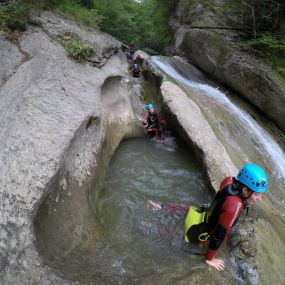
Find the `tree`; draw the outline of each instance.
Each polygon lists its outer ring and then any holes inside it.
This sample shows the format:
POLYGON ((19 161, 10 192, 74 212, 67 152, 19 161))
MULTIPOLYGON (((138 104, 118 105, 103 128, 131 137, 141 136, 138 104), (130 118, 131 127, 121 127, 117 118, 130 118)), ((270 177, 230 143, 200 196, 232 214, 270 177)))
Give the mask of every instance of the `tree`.
POLYGON ((283 15, 282 14, 284 11, 284 2, 281 6, 281 1, 271 0, 248 0, 247 3, 248 11, 247 9, 248 19, 249 25, 251 26, 253 38, 256 38, 258 34, 267 31, 271 32, 278 31, 280 25, 280 21, 283 15))

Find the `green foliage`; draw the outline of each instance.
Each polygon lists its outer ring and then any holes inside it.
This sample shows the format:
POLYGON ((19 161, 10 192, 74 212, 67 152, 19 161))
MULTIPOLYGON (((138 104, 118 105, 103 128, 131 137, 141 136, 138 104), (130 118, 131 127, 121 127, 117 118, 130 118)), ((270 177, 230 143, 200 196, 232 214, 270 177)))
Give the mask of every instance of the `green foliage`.
POLYGON ((272 50, 272 49, 278 52, 285 52, 285 40, 283 39, 279 39, 269 34, 265 34, 267 35, 262 35, 261 37, 257 39, 253 39, 246 42, 247 46, 248 45, 254 46, 265 51, 272 50))
POLYGON ((90 9, 94 9, 94 2, 91 0, 79 0, 80 5, 86 8, 90 9))
MULTIPOLYGON (((28 21, 28 11, 33 10, 40 11, 44 9, 51 9, 56 11, 66 17, 97 29, 102 27, 102 30, 114 36, 126 44, 133 42, 136 49, 147 49, 153 54, 161 52, 165 46, 169 44, 170 38, 170 34, 167 23, 169 15, 177 3, 177 0, 146 0, 139 2, 132 0, 63 0, 59 1, 55 0, 10 0, 8 4, 3 6, 6 8, 0 8, 0 24, 2 28, 24 30, 28 21)), ((207 2, 212 0, 203 0, 207 2)))
POLYGON ((23 31, 26 29, 28 16, 28 7, 27 5, 23 5, 19 2, 14 1, 10 1, 10 2, 2 6, 0 6, 0 25, 1 29, 6 30, 8 29, 13 30, 18 30, 23 31))
POLYGON ((60 1, 54 0, 11 0, 6 4, 0 7, 0 25, 1 29, 21 30, 25 30, 29 19, 29 11, 33 10, 36 11, 40 11, 44 9, 53 9, 66 17, 97 29, 99 28, 103 18, 98 13, 94 8, 94 4, 93 0, 64 0, 60 1))
POLYGON ((252 39, 244 43, 246 45, 252 46, 258 51, 260 55, 271 62, 278 73, 279 72, 284 78, 285 62, 285 39, 283 38, 278 38, 271 34, 266 34, 259 37, 261 38, 256 39, 252 39))
POLYGON ((92 54, 92 50, 91 46, 85 43, 83 43, 75 39, 70 36, 65 36, 61 38, 60 37, 59 41, 63 46, 67 52, 69 56, 79 62, 83 62, 92 54))
POLYGON ((98 14, 97 10, 93 9, 89 9, 82 6, 76 1, 74 0, 64 0, 62 1, 58 1, 58 3, 54 6, 53 6, 56 11, 70 19, 80 22, 88 26, 99 29, 103 18, 98 14))
POLYGON ((132 0, 125 0, 119 1, 111 0, 107 1, 103 0, 97 0, 99 1, 94 1, 95 7, 104 18, 102 25, 102 30, 112 35, 127 44, 133 42, 137 49, 150 49, 159 53, 169 42, 170 36, 167 23, 169 13, 176 3, 174 0, 145 0, 140 3, 132 0))

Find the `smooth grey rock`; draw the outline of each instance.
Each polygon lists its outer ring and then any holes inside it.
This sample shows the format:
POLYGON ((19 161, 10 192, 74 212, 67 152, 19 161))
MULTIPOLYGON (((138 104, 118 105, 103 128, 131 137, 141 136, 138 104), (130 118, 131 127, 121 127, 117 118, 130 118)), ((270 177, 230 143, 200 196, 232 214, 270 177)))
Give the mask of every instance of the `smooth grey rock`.
POLYGON ((0 31, 0 56, 1 60, 0 69, 0 79, 1 77, 0 85, 1 87, 1 84, 4 84, 4 81, 7 80, 7 77, 11 76, 17 67, 20 64, 24 57, 19 50, 17 46, 5 40, 5 36, 3 32, 0 31), (9 56, 13 53, 13 57, 9 56))
MULTIPOLYGON (((0 173, 0 212, 0 225, 1 229, 0 258, 1 273, 0 278, 2 284, 68 284, 72 283, 61 278, 50 268, 45 265, 35 249, 33 227, 33 219, 38 207, 51 190, 47 185, 57 172, 78 129, 91 117, 105 118, 111 110, 102 106, 101 88, 109 77, 116 77, 121 78, 127 75, 127 63, 122 53, 112 56, 101 69, 77 63, 67 58, 66 53, 62 46, 51 38, 39 28, 29 28, 19 40, 21 49, 30 54, 31 58, 19 66, 14 74, 1 86, 0 93, 1 126, 0 141, 1 146, 0 153, 1 168, 0 173)), ((73 170, 79 182, 86 173, 86 169, 95 161, 83 160, 87 163, 73 170)), ((123 122, 131 116, 131 106, 119 111, 123 122)), ((17 48, 12 48, 11 53, 6 55, 12 60, 14 57, 19 58, 19 52, 17 48)), ((127 94, 122 93, 120 100, 124 100, 126 107, 131 102, 126 98, 127 94)), ((1 46, 10 45, 1 39, 1 46)), ((108 120, 117 120, 115 113, 108 120)), ((110 43, 108 35, 105 40, 110 43)), ((10 68, 14 68, 15 64, 11 64, 10 68)), ((102 34, 101 42, 105 39, 102 34)))
POLYGON ((161 86, 162 99, 164 103, 176 117, 179 124, 188 137, 188 138, 193 144, 197 155, 201 160, 206 170, 213 189, 218 192, 220 183, 226 176, 232 175, 235 176, 237 169, 236 169, 224 148, 203 116, 198 106, 191 100, 188 97, 178 86, 168 81, 164 81, 161 86))
POLYGON ((45 11, 38 17, 34 17, 33 21, 35 21, 52 37, 56 38, 68 35, 72 36, 76 39, 83 42, 88 44, 92 47, 93 53, 88 59, 94 66, 99 67, 103 66, 108 58, 109 58, 120 49, 121 43, 117 40, 111 36, 100 31, 92 28, 81 25, 65 19, 51 12, 45 11))

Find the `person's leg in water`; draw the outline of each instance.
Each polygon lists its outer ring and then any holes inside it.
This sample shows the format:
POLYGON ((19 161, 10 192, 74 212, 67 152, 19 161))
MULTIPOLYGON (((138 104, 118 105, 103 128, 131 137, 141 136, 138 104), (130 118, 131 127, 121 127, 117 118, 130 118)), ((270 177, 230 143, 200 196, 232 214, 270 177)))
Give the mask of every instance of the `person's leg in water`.
MULTIPOLYGON (((182 250, 189 253, 197 255, 204 255, 206 251, 208 243, 208 239, 209 235, 207 233, 207 227, 205 223, 200 223, 202 224, 192 226, 187 233, 188 240, 190 241, 189 243, 185 241, 183 236, 182 250), (206 235, 203 234, 206 233, 206 235)), ((184 204, 168 203, 170 204, 162 204, 148 199, 148 206, 152 211, 157 212, 164 210, 173 215, 177 215, 185 217, 189 210, 189 206, 184 204)), ((163 227, 159 228, 159 232, 164 234, 168 236, 172 234, 168 228, 163 227)))
POLYGON ((179 245, 183 234, 182 223, 186 214, 188 210, 188 206, 187 205, 171 203, 169 204, 162 204, 148 199, 147 205, 153 212, 157 213, 159 212, 161 216, 161 222, 157 226, 157 232, 163 240, 167 240, 173 244, 179 245))
POLYGON ((156 134, 155 139, 158 140, 162 140, 162 130, 159 126, 158 128, 156 128, 155 132, 156 134))
POLYGON ((153 139, 155 136, 155 132, 153 128, 148 128, 147 131, 147 136, 149 139, 153 139))
POLYGON ((152 201, 153 200, 148 200, 147 203, 148 203, 148 207, 155 212, 157 212, 163 209, 172 214, 177 214, 183 216, 187 214, 189 207, 188 205, 182 204, 178 204, 174 203, 164 204, 152 201))

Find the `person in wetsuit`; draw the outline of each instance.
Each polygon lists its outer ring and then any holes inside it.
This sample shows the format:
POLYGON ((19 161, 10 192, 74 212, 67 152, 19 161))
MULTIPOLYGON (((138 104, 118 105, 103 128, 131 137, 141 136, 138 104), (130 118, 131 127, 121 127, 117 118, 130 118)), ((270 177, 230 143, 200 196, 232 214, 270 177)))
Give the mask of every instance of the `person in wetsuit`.
POLYGON ((146 108, 148 112, 144 115, 143 124, 147 131, 147 132, 150 136, 154 135, 155 137, 155 139, 160 140, 162 139, 162 125, 166 124, 165 123, 165 121, 161 119, 159 114, 157 113, 153 104, 149 103, 150 104, 146 104, 146 108))
MULTIPOLYGON (((226 177, 222 182, 219 190, 207 211, 208 219, 200 224, 191 226, 188 230, 187 233, 188 240, 193 243, 201 241, 209 240, 209 243, 207 251, 205 255, 205 260, 207 264, 214 267, 219 270, 224 270, 224 261, 215 257, 220 247, 227 238, 230 231, 231 227, 235 225, 242 212, 254 203, 262 200, 262 193, 265 193, 268 185, 268 179, 264 170, 257 165, 250 163, 243 165, 236 177, 226 177)), ((186 214, 187 211, 184 205, 170 204, 166 207, 171 211, 177 209, 182 213, 186 214)), ((150 207, 154 210, 158 211, 164 206, 151 201, 150 207)))
POLYGON ((136 78, 138 78, 140 74, 142 71, 137 63, 134 63, 130 71, 131 74, 136 78))

